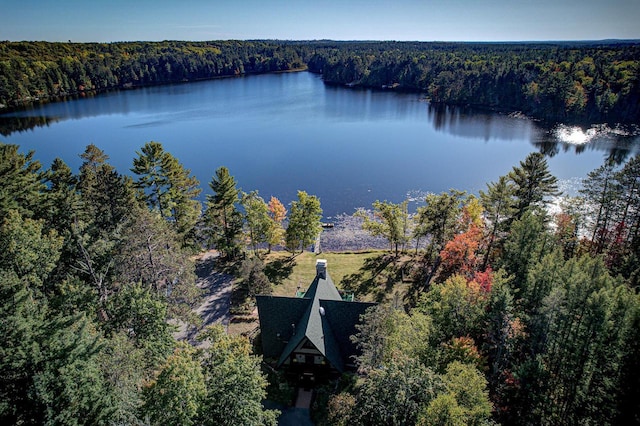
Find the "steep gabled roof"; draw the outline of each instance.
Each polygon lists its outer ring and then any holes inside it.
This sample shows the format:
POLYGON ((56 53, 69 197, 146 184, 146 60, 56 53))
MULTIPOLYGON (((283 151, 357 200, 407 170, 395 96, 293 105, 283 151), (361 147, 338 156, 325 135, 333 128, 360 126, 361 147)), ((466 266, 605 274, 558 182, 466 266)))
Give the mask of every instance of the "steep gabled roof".
POLYGON ((325 316, 322 318, 329 323, 328 327, 332 332, 337 346, 340 350, 342 357, 344 363, 351 364, 355 362, 351 357, 357 353, 356 348, 351 340, 351 336, 357 333, 356 325, 360 322, 360 316, 365 313, 366 309, 375 305, 375 303, 361 302, 352 302, 329 300, 320 300, 320 306, 324 308, 325 316))
POLYGON ((258 296, 257 301, 262 334, 263 352, 266 357, 278 358, 277 366, 281 366, 306 337, 323 356, 339 371, 343 371, 345 362, 355 351, 349 337, 356 332, 355 326, 364 310, 374 304, 342 301, 341 296, 326 269, 326 261, 319 260, 317 266, 317 275, 302 298, 294 298, 263 296, 258 296))
POLYGON ((262 349, 264 357, 278 359, 288 343, 294 338, 298 323, 312 302, 308 299, 287 297, 278 297, 259 295, 256 298, 258 309, 260 325, 262 337, 262 349))
POLYGON ((341 297, 331 278, 326 271, 317 273, 315 278, 305 293, 304 299, 309 300, 310 304, 301 318, 296 328, 299 330, 296 334, 289 342, 282 353, 277 364, 279 367, 290 356, 293 351, 302 341, 306 337, 317 349, 322 354, 337 368, 342 369, 342 359, 337 345, 331 329, 326 321, 323 321, 323 316, 320 312, 320 300, 334 300, 341 301, 341 297))

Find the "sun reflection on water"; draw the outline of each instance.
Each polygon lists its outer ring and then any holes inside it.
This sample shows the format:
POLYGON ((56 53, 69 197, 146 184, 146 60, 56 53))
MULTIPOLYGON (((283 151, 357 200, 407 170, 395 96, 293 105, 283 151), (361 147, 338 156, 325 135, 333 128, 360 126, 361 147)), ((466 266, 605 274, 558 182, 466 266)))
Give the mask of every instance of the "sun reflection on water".
POLYGON ((585 131, 579 127, 575 126, 558 125, 553 132, 558 141, 561 142, 574 145, 583 145, 590 142, 598 133, 597 128, 590 128, 585 131))

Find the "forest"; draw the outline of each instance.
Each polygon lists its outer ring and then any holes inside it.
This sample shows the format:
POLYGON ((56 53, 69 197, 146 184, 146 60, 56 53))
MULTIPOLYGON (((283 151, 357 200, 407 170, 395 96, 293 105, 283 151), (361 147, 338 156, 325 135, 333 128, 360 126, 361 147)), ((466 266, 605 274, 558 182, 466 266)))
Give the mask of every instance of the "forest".
MULTIPOLYGON (((195 255, 212 247, 220 252, 219 268, 236 275, 239 289, 249 301, 255 294, 269 294, 275 287, 265 263, 269 251, 283 251, 292 265, 321 229, 321 200, 303 191, 286 205, 272 195, 268 203, 256 192, 242 193, 227 167, 212 171, 211 194, 200 204, 201 183, 158 142, 148 142, 136 153, 129 174, 116 170, 102 150, 91 144, 80 155, 84 162, 76 175, 60 158, 44 169, 33 152, 23 154, 17 145, 0 144, 0 417, 3 424, 276 425, 278 412, 261 404, 286 386, 261 360, 259 344, 243 335, 228 334, 221 326, 203 327, 193 310, 202 294, 195 284, 195 255), (199 332, 200 345, 174 339, 177 324, 199 332)), ((365 266, 379 272, 387 265, 411 265, 412 285, 401 295, 395 282, 386 282, 380 304, 363 316, 354 340, 359 347, 358 370, 318 390, 313 415, 317 424, 347 425, 636 424, 640 421, 640 262, 640 154, 619 165, 608 161, 585 177, 579 197, 564 197, 559 212, 547 208, 551 198, 561 194, 542 154, 532 153, 476 196, 455 190, 427 196, 418 211, 410 215, 406 205, 379 201, 357 214, 363 229, 388 241, 390 250, 377 252, 365 266)), ((337 284, 363 298, 369 297, 363 277, 356 274, 337 284)))
POLYGON ((632 41, 518 43, 369 42, 320 41, 247 41, 86 43, 0 42, 0 111, 18 108, 34 103, 114 89, 183 82, 229 76, 307 69, 322 75, 325 83, 345 86, 420 92, 432 103, 471 106, 509 112, 519 112, 545 121, 590 124, 597 122, 620 123, 637 123, 640 116, 640 44, 632 41))

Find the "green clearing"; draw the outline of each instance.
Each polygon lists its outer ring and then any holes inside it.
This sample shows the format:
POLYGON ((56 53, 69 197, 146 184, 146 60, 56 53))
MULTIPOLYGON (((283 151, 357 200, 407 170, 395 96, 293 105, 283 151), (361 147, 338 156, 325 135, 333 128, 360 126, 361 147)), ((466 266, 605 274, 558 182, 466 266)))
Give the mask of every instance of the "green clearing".
POLYGON ((409 262, 406 257, 396 258, 386 251, 367 251, 363 252, 340 252, 315 254, 308 251, 291 258, 289 253, 284 252, 270 253, 265 260, 266 267, 265 272, 273 285, 273 295, 295 297, 297 290, 305 290, 313 280, 315 276, 315 264, 317 259, 326 259, 328 272, 338 288, 346 292, 355 294, 357 300, 378 302, 391 299, 397 291, 403 296, 409 289, 408 283, 403 283, 402 276, 402 270, 409 262))
MULTIPOLYGON (((357 301, 404 303, 409 299, 415 288, 411 282, 403 281, 403 271, 410 270, 415 261, 411 256, 405 255, 397 258, 387 251, 374 250, 359 252, 329 252, 318 254, 304 252, 293 257, 287 252, 272 252, 264 257, 265 273, 271 282, 274 296, 295 297, 298 290, 306 290, 315 277, 316 272, 315 265, 317 259, 327 259, 327 269, 337 288, 347 293, 353 293, 357 301)), ((243 292, 234 292, 233 306, 241 308, 233 312, 229 330, 231 334, 249 334, 254 332, 257 324, 257 314, 254 310, 254 303, 243 292)))

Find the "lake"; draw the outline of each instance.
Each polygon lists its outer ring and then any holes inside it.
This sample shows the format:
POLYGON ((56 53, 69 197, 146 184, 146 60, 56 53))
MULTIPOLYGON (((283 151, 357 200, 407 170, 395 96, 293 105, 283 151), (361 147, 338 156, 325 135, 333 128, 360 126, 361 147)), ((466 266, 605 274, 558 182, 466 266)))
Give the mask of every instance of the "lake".
POLYGON ((60 157, 77 172, 81 162, 79 156, 91 142, 106 152, 119 172, 129 174, 136 152, 148 141, 158 141, 200 180, 204 196, 211 193, 208 185, 217 167, 227 166, 243 191, 257 190, 267 202, 272 194, 286 204, 295 199, 298 189, 319 196, 326 219, 341 213, 353 213, 357 207, 370 207, 374 200, 402 201, 407 198, 419 199, 428 192, 439 192, 454 188, 475 193, 508 172, 533 150, 548 153, 551 172, 565 183, 578 182, 611 155, 621 160, 639 152, 640 137, 621 136, 622 130, 599 127, 585 130, 561 125, 550 130, 527 118, 428 104, 421 95, 326 86, 319 76, 305 72, 240 77, 112 92, 91 97, 41 105, 22 111, 0 115, 4 135, 0 141, 20 145, 22 151, 36 150, 35 157, 47 168, 55 157, 60 157))

